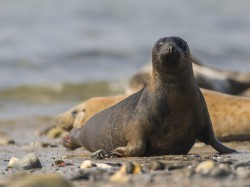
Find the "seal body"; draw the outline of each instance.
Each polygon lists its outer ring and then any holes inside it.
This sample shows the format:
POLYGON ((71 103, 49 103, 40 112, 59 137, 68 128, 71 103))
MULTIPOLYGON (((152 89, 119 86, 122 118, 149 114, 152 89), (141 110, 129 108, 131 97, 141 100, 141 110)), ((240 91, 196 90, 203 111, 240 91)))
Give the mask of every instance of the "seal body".
POLYGON ((166 37, 157 41, 152 52, 152 63, 153 69, 151 82, 145 87, 136 93, 109 108, 98 113, 94 116, 80 129, 71 134, 74 143, 84 147, 91 152, 103 149, 117 153, 122 156, 138 156, 153 155, 176 154, 187 154, 197 139, 212 145, 215 149, 221 153, 230 153, 236 151, 222 145, 215 137, 213 131, 210 119, 204 99, 195 80, 192 68, 191 57, 188 45, 185 41, 178 37, 166 37))
POLYGON ((127 97, 126 95, 116 95, 118 96, 102 97, 95 97, 82 102, 76 106, 61 114, 55 117, 54 124, 57 126, 64 129, 65 130, 69 131, 73 128, 79 128, 83 126, 88 120, 89 119, 97 113, 119 102, 127 97))
MULTIPOLYGON (((250 141, 250 98, 246 97, 242 97, 224 94, 217 92, 204 89, 200 89, 205 99, 210 116, 213 126, 215 135, 217 136, 219 140, 228 141, 250 141)), ((55 122, 57 126, 65 129, 66 130, 70 130, 73 128, 80 128, 85 125, 88 120, 97 113, 107 108, 112 106, 128 97, 130 95, 118 95, 120 96, 100 97, 96 97, 86 100, 69 110, 57 116, 55 122), (84 111, 84 115, 80 115, 82 111, 84 111), (78 120, 81 116, 82 118, 80 121, 78 120)))

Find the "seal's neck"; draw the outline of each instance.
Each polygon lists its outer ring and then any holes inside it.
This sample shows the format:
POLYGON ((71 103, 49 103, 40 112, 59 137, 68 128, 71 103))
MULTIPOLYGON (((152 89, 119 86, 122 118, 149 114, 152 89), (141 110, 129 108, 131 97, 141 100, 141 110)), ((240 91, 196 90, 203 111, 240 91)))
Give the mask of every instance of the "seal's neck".
POLYGON ((152 75, 153 77, 150 87, 154 87, 153 89, 159 90, 174 89, 180 89, 184 91, 184 90, 188 89, 190 90, 192 86, 189 85, 195 85, 197 84, 195 80, 193 72, 192 67, 192 64, 190 64, 191 67, 187 67, 184 69, 180 71, 175 73, 163 72, 159 72, 155 70, 153 70, 152 75))

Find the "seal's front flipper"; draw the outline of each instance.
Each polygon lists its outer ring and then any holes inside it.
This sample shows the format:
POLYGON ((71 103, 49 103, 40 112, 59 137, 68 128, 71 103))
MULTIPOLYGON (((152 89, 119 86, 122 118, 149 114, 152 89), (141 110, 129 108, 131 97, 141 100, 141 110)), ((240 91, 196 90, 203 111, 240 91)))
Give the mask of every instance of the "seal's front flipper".
POLYGON ((210 138, 210 142, 211 146, 215 149, 221 154, 225 154, 236 153, 237 151, 233 149, 229 148, 225 146, 214 136, 210 138))
POLYGON ((200 137, 198 139, 208 145, 210 145, 221 154, 228 154, 237 152, 236 150, 229 148, 225 146, 215 137, 211 122, 211 120, 209 119, 207 119, 207 123, 205 127, 200 135, 200 137))
POLYGON ((91 158, 97 159, 101 159, 110 158, 110 155, 108 151, 103 149, 101 149, 91 154, 91 158))
POLYGON ((200 98, 202 103, 203 109, 202 107, 203 112, 203 116, 202 120, 203 122, 201 131, 199 136, 198 139, 206 144, 210 145, 221 154, 228 154, 237 152, 236 150, 232 149, 229 148, 225 146, 215 137, 213 129, 211 120, 209 114, 206 104, 205 100, 200 90, 200 98))

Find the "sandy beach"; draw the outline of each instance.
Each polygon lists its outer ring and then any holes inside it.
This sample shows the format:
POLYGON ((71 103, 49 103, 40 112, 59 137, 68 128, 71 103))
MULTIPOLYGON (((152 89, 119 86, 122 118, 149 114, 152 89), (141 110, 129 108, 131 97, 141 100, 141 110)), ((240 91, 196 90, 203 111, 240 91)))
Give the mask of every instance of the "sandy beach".
POLYGON ((236 142, 224 143, 228 146, 237 149, 239 153, 228 155, 218 155, 210 146, 206 146, 198 142, 188 155, 174 155, 155 157, 142 157, 122 158, 99 160, 90 159, 90 153, 82 148, 72 151, 67 151, 61 144, 61 138, 51 139, 45 136, 40 137, 34 134, 36 131, 52 120, 50 119, 35 119, 31 120, 25 120, 17 123, 13 122, 2 122, 0 131, 5 131, 17 143, 9 145, 0 146, 0 185, 4 186, 16 180, 20 180, 20 176, 30 175, 34 177, 33 179, 42 174, 46 174, 55 173, 61 175, 76 187, 85 185, 88 186, 144 186, 159 186, 174 185, 178 187, 185 186, 225 186, 229 187, 238 186, 245 187, 250 186, 250 142, 236 142), (16 169, 6 169, 9 162, 10 158, 14 156, 20 158, 30 153, 34 153, 40 160, 42 167, 41 169, 34 169, 23 171, 16 169), (121 166, 130 163, 128 162, 140 164, 140 169, 137 174, 129 173, 120 178, 126 177, 125 181, 120 179, 115 182, 111 181, 110 177, 120 170, 121 166), (208 160, 213 161, 215 165, 211 172, 205 173, 197 173, 196 169, 198 164, 208 160), (83 169, 80 168, 81 163, 87 160, 91 160, 95 163, 104 163, 112 167, 102 168, 95 167, 83 169), (154 164, 161 162, 166 167, 159 170, 154 170, 154 164), (54 163, 57 161, 63 161, 65 165, 59 165, 54 163))
POLYGON ((52 136, 59 136, 51 139, 46 135, 38 135, 41 131, 53 125, 54 117, 79 103, 92 97, 124 94, 129 78, 151 59, 151 53, 154 42, 161 37, 168 36, 180 36, 189 43, 193 55, 206 66, 227 71, 250 72, 250 13, 249 9, 250 1, 244 0, 216 1, 218 0, 202 1, 193 0, 187 1, 150 1, 140 0, 136 1, 130 0, 125 1, 107 0, 99 1, 77 0, 38 0, 34 1, 26 0, 9 0, 1 2, 0 11, 1 28, 0 33, 0 162, 0 187, 27 187, 27 182, 31 183, 29 187, 70 187, 91 186, 95 187, 104 186, 134 186, 145 187, 150 186, 201 187, 250 187, 250 142, 225 142, 225 145, 237 149, 238 153, 227 155, 218 155, 214 149, 201 143, 196 144, 188 155, 173 155, 156 157, 122 158, 99 160, 92 159, 90 153, 82 148, 72 151, 67 151, 62 145, 62 137, 66 133, 57 129, 52 136))

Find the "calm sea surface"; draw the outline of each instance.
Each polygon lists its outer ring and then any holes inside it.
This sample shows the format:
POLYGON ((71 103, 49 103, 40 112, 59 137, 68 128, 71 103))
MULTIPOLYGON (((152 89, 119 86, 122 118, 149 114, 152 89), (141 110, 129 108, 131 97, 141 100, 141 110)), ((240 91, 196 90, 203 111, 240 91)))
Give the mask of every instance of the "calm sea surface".
POLYGON ((52 116, 65 110, 83 99, 96 95, 106 95, 120 91, 119 86, 143 65, 150 60, 152 46, 156 40, 163 36, 179 36, 185 39, 189 44, 193 54, 205 64, 222 69, 250 72, 250 0, 211 0, 207 1, 193 0, 159 0, 155 1, 149 0, 128 0, 124 1, 114 0, 8 0, 0 0, 0 119, 15 119, 33 116, 52 116), (111 86, 106 82, 112 82, 111 86))

